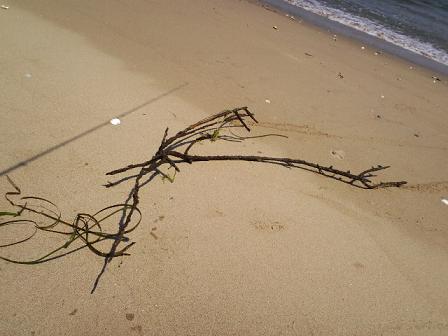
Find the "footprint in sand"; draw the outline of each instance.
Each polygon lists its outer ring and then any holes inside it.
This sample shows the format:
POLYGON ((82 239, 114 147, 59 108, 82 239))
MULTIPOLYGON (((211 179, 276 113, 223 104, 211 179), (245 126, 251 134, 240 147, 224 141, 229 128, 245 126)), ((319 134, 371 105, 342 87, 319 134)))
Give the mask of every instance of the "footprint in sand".
POLYGON ((342 150, 332 150, 331 152, 331 156, 333 156, 335 158, 342 160, 345 156, 345 152, 342 150))

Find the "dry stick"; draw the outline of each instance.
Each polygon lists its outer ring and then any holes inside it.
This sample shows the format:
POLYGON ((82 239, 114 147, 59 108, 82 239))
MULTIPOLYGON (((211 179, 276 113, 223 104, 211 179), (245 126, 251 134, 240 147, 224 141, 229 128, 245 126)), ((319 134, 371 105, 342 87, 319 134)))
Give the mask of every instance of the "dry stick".
MULTIPOLYGON (((232 127, 244 127, 247 131, 251 131, 244 119, 248 117, 258 124, 258 122, 246 106, 230 110, 226 110, 201 120, 180 131, 168 139, 168 128, 166 129, 160 145, 154 156, 149 160, 142 163, 130 165, 107 173, 107 175, 115 175, 136 168, 140 168, 139 174, 130 176, 136 178, 134 186, 128 200, 132 199, 131 210, 120 223, 118 232, 109 254, 105 259, 104 265, 95 282, 92 292, 96 289, 100 279, 108 264, 115 255, 116 250, 121 241, 122 233, 130 222, 133 214, 133 210, 137 208, 139 201, 138 193, 141 186, 140 181, 144 175, 153 172, 152 177, 159 175, 168 176, 159 169, 162 165, 167 164, 179 172, 178 163, 190 163, 204 161, 248 161, 283 165, 290 168, 300 168, 312 171, 316 173, 360 188, 373 189, 387 187, 399 187, 407 182, 406 181, 373 183, 369 178, 374 177, 373 173, 389 168, 381 166, 373 167, 358 174, 353 174, 349 171, 342 171, 331 166, 327 167, 300 159, 283 158, 260 156, 226 155, 217 155, 205 156, 188 154, 194 145, 206 139, 214 140, 219 139, 228 141, 233 137, 225 136, 216 136, 205 132, 216 131, 232 127), (240 126, 229 126, 234 121, 238 121, 240 126), (185 148, 180 152, 175 149, 185 148), (355 184, 357 181, 361 186, 355 184), (174 161, 171 157, 176 158, 174 161)), ((108 185, 113 186, 128 179, 124 178, 108 185)), ((242 141, 247 138, 235 136, 235 138, 242 141)), ((272 136, 279 136, 277 133, 272 136)))
MULTIPOLYGON (((375 183, 371 181, 373 174, 390 167, 377 166, 367 169, 358 174, 336 169, 331 166, 327 167, 300 159, 282 158, 263 156, 237 155, 189 155, 190 150, 197 144, 205 140, 242 141, 246 139, 267 136, 282 136, 278 134, 268 134, 252 137, 241 137, 231 133, 233 136, 219 134, 221 130, 226 130, 236 128, 242 128, 251 131, 245 119, 250 118, 256 123, 258 122, 246 106, 230 110, 226 110, 201 120, 168 138, 168 127, 165 131, 158 150, 150 160, 137 164, 133 164, 107 173, 107 175, 115 175, 139 168, 138 173, 123 177, 117 181, 108 183, 106 187, 111 187, 132 179, 136 179, 125 203, 105 208, 93 215, 79 213, 73 225, 61 219, 60 214, 46 208, 41 207, 52 214, 36 210, 29 206, 15 203, 9 197, 20 195, 20 189, 8 178, 15 190, 4 195, 13 206, 19 207, 18 217, 25 210, 29 211, 55 221, 52 225, 41 227, 36 226, 37 229, 59 234, 70 235, 71 237, 67 243, 43 257, 34 261, 22 263, 39 263, 55 259, 87 247, 94 253, 104 258, 104 263, 93 285, 92 294, 96 289, 108 265, 114 257, 128 255, 127 251, 134 243, 127 244, 124 248, 118 249, 119 245, 130 241, 124 235, 135 229, 139 222, 134 227, 127 229, 136 213, 141 214, 138 208, 140 188, 150 182, 157 176, 169 177, 160 169, 166 165, 170 168, 174 168, 176 172, 180 171, 178 164, 211 161, 247 161, 281 165, 290 168, 301 168, 360 188, 371 189, 390 187, 399 187, 407 182, 403 181, 375 183), (111 234, 102 232, 100 222, 110 216, 100 219, 95 218, 100 212, 120 206, 122 213, 117 233, 111 234), (67 247, 77 239, 83 240, 84 245, 61 255, 53 256, 55 252, 67 247), (107 239, 114 239, 108 254, 96 249, 93 245, 107 239), (59 231, 52 229, 57 222, 72 229, 72 233, 59 231), (143 177, 150 174, 150 176, 146 181, 142 182, 143 177), (89 235, 96 237, 93 241, 89 241, 89 235), (99 231, 93 231, 93 227, 98 227, 99 231), (94 223, 90 227, 89 223, 94 223)), ((22 201, 33 200, 43 201, 55 206, 51 201, 36 197, 22 197, 22 201)), ((11 225, 18 221, 13 220, 0 225, 11 225)), ((15 262, 6 258, 0 257, 3 260, 15 262)), ((19 241, 19 243, 25 241, 32 237, 19 241)))

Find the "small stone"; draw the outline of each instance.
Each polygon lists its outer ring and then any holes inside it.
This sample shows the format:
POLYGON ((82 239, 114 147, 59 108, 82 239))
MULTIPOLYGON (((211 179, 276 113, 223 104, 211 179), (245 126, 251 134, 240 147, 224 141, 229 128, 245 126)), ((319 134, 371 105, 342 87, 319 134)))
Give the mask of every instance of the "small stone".
POLYGON ((441 201, 443 204, 448 205, 448 198, 442 198, 441 201))
POLYGON ((365 50, 365 47, 363 46, 360 48, 363 50, 365 50))
POLYGON ((1 8, 5 10, 9 9, 10 7, 6 5, 1 5, 1 8))
POLYGON ((381 95, 381 98, 384 99, 386 97, 383 95, 381 95))
POLYGON ((269 99, 265 99, 265 103, 270 104, 271 102, 269 99))
POLYGON ((275 30, 278 30, 278 27, 274 25, 272 28, 275 30))
POLYGON ((30 73, 26 73, 24 76, 24 77, 29 78, 33 77, 32 76, 30 73))

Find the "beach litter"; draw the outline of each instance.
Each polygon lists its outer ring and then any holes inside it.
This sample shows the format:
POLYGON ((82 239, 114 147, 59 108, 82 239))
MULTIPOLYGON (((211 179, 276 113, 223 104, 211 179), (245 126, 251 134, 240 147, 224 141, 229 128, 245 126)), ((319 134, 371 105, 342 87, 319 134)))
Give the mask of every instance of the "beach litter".
POLYGON ((116 118, 114 118, 110 120, 110 123, 115 126, 120 125, 121 123, 120 119, 116 118))
POLYGON ((448 198, 444 197, 446 198, 442 198, 441 201, 443 204, 448 205, 448 198))

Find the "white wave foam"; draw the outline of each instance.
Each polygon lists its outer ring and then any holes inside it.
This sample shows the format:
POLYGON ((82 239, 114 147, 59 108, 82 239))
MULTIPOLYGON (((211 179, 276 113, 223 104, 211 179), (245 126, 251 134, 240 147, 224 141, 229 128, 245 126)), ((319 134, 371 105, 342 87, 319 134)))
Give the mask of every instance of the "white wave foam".
POLYGON ((338 9, 327 7, 315 0, 285 0, 295 6, 300 7, 315 14, 322 16, 368 34, 374 36, 431 59, 443 64, 448 65, 448 55, 445 51, 441 50, 429 43, 421 41, 416 38, 410 37, 387 28, 378 23, 368 19, 356 16, 338 9))

